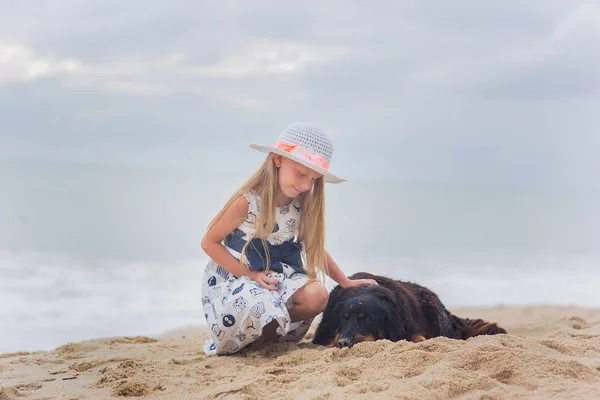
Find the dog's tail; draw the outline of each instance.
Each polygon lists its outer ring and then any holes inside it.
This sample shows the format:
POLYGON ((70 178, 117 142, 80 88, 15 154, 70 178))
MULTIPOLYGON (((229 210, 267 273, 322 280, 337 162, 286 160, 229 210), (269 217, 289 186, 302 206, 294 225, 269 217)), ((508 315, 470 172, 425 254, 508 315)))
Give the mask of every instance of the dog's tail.
POLYGON ((497 325, 497 323, 488 322, 481 319, 475 319, 461 318, 451 314, 454 330, 459 338, 466 340, 471 337, 482 335, 487 335, 506 334, 507 332, 505 329, 497 325))

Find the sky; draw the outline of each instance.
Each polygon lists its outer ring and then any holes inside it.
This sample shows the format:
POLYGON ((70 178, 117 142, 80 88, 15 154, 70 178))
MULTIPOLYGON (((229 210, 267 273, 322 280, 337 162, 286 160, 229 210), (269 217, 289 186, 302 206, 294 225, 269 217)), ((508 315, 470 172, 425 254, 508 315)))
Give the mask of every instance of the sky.
POLYGON ((240 164, 258 165, 263 155, 247 148, 250 143, 271 144, 288 123, 299 121, 315 122, 330 135, 335 145, 331 171, 349 180, 393 180, 584 189, 599 186, 600 99, 600 1, 550 0, 483 2, 473 0, 372 2, 331 0, 326 2, 228 1, 118 1, 0 0, 0 161, 84 163, 195 170, 210 174, 238 171, 240 164))

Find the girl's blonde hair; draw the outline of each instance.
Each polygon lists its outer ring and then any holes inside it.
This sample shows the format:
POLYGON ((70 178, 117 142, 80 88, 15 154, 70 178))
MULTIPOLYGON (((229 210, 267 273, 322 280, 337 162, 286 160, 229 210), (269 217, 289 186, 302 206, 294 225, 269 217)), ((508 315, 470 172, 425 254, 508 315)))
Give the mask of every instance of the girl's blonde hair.
MULTIPOLYGON (((301 210, 300 226, 297 238, 302 247, 302 259, 310 282, 314 280, 319 272, 324 282, 327 271, 325 252, 325 220, 324 181, 322 176, 315 180, 312 189, 299 195, 301 210)), ((226 209, 240 196, 252 190, 256 191, 261 201, 261 211, 257 218, 255 232, 244 246, 241 253, 240 262, 247 267, 250 267, 245 256, 247 247, 253 237, 260 238, 265 249, 268 249, 266 239, 274 229, 276 218, 275 196, 278 185, 278 170, 275 165, 273 153, 269 153, 263 163, 257 171, 253 173, 247 181, 242 184, 228 200, 224 206, 208 225, 207 231, 220 219, 226 209)), ((265 271, 270 264, 270 258, 267 250, 267 257, 265 271)))

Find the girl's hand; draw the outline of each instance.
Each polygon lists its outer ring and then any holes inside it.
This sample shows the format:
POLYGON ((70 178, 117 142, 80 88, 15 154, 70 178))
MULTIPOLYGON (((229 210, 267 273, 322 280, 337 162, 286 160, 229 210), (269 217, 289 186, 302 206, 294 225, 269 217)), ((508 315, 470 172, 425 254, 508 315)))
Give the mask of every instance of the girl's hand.
POLYGON ((349 279, 346 283, 344 287, 358 286, 367 284, 378 285, 378 284, 375 280, 371 279, 357 279, 353 280, 349 279))
MULTIPOLYGON (((275 280, 269 278, 265 272, 261 271, 255 271, 254 270, 247 272, 247 276, 251 279, 256 282, 262 287, 271 291, 276 291, 278 290, 277 286, 279 282, 275 280)), ((268 271, 271 272, 273 271, 268 271)))

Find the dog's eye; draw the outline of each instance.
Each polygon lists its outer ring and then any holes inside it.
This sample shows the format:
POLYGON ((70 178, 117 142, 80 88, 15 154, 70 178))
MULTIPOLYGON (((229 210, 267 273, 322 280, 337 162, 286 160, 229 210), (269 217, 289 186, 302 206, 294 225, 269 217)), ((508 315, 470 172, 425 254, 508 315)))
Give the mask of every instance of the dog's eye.
POLYGON ((366 318, 365 314, 364 312, 360 312, 358 316, 359 319, 361 320, 366 318))
POLYGON ((349 314, 348 312, 344 312, 343 314, 343 318, 346 320, 350 319, 349 318, 349 314))

